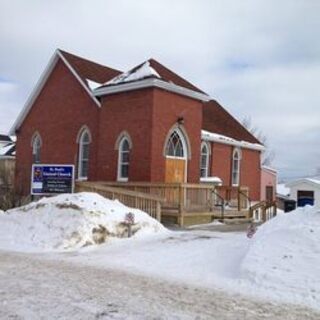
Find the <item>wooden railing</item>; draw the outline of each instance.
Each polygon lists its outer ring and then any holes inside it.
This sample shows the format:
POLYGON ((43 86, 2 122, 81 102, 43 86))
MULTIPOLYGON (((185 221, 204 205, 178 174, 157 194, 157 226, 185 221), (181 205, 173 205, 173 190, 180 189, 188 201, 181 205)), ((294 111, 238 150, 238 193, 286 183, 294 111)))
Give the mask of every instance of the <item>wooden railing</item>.
POLYGON ((185 212, 208 212, 213 210, 221 204, 219 202, 221 198, 225 199, 225 204, 232 209, 240 211, 244 209, 247 210, 250 206, 248 195, 249 190, 245 187, 215 186, 208 184, 174 183, 159 183, 137 182, 98 182, 102 185, 115 188, 121 188, 133 191, 155 195, 164 199, 163 210, 175 210, 180 213, 185 212), (215 189, 215 195, 213 192, 215 189))
POLYGON ((97 182, 76 182, 76 192, 95 192, 107 198, 112 200, 117 199, 125 205, 129 207, 136 208, 146 212, 152 217, 160 221, 161 219, 161 205, 164 201, 164 199, 158 196, 119 188, 103 185, 97 182))
POLYGON ((214 187, 207 184, 170 183, 165 183, 131 182, 123 183, 119 182, 98 182, 102 185, 117 188, 122 188, 133 191, 155 195, 163 199, 164 199, 163 209, 172 210, 178 210, 179 212, 190 211, 200 212, 212 210, 213 202, 212 191, 214 187))
POLYGON ((276 201, 269 202, 265 201, 262 201, 250 207, 249 214, 249 218, 256 220, 258 220, 264 222, 271 219, 276 216, 277 212, 277 206, 276 201))

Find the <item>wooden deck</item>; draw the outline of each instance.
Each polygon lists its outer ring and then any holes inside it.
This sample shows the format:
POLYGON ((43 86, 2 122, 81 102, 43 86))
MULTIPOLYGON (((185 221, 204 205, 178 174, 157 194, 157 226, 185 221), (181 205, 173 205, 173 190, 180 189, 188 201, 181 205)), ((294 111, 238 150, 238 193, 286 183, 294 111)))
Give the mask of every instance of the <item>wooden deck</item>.
POLYGON ((193 224, 209 223, 216 219, 220 220, 231 219, 253 219, 259 213, 263 222, 274 216, 276 211, 275 206, 262 202, 252 207, 250 199, 248 196, 248 188, 244 187, 216 186, 205 184, 173 183, 160 183, 128 182, 124 183, 99 181, 101 182, 76 182, 76 191, 87 191, 96 192, 110 199, 117 199, 126 205, 130 207, 141 209, 160 221, 177 224, 181 226, 193 224))

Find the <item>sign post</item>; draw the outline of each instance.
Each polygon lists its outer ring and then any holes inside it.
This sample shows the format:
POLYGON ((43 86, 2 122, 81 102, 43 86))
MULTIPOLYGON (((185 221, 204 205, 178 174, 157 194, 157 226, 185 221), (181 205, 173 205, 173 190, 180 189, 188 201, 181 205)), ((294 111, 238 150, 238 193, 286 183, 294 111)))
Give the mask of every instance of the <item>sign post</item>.
POLYGON ((31 186, 31 195, 51 195, 65 193, 73 193, 74 189, 74 165, 61 165, 39 164, 32 165, 31 186))

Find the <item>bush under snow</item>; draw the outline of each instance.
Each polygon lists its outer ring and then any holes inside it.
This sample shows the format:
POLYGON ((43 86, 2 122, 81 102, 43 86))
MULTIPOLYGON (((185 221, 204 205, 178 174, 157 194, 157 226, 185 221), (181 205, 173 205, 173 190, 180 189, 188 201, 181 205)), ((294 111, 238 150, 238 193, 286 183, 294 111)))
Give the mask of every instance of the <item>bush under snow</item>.
POLYGON ((118 201, 109 200, 95 193, 79 193, 75 194, 65 194, 49 198, 44 198, 38 201, 22 207, 7 211, 5 214, 0 215, 0 246, 7 249, 31 251, 36 250, 69 249, 78 248, 89 245, 102 243, 112 238, 126 237, 128 234, 127 225, 124 223, 126 214, 130 212, 134 214, 135 222, 132 228, 132 232, 135 237, 153 233, 157 233, 164 232, 166 229, 157 221, 144 212, 136 209, 129 208, 118 201))
POLYGON ((320 304, 320 211, 311 207, 303 207, 292 212, 279 215, 261 226, 254 237, 247 253, 245 256, 241 266, 243 276, 250 280, 262 289, 272 289, 275 298, 285 294, 297 298, 305 303, 312 305, 320 304), (299 298, 300 294, 304 296, 299 298))

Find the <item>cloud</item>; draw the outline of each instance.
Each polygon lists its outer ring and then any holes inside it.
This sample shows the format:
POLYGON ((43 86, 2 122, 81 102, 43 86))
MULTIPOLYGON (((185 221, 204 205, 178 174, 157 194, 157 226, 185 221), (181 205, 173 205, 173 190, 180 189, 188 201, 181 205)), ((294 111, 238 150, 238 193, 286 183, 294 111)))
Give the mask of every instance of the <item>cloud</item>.
POLYGON ((320 74, 320 42, 316 34, 320 27, 320 1, 290 0, 277 1, 251 0, 238 1, 228 0, 203 0, 199 1, 183 0, 134 1, 124 0, 82 0, 46 1, 2 0, 0 6, 0 40, 3 45, 0 54, 0 78, 9 79, 15 86, 0 96, 0 112, 6 116, 0 120, 0 131, 8 129, 54 51, 58 47, 119 69, 125 70, 150 57, 154 57, 204 90, 219 101, 239 119, 250 115, 254 123, 266 133, 277 154, 275 163, 281 170, 281 175, 292 175, 296 172, 307 174, 315 164, 313 149, 319 149, 320 94, 316 84, 320 74))
POLYGON ((8 129, 13 123, 18 114, 20 105, 22 103, 21 99, 17 98, 19 90, 19 86, 11 82, 7 81, 3 79, 0 79, 0 133, 7 133, 8 129))

